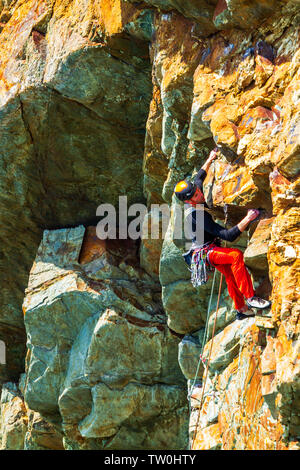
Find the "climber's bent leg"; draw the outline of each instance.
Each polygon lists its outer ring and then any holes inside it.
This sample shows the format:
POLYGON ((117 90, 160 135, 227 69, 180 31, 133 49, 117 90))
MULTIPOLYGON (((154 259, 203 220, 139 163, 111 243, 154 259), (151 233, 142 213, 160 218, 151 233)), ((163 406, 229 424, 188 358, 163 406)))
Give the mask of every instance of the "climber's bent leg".
MULTIPOLYGON (((271 303, 268 301, 255 296, 255 295, 251 278, 244 263, 243 254, 240 250, 232 248, 220 247, 216 247, 210 252, 209 257, 210 262, 221 272, 221 266, 226 266, 230 270, 235 282, 235 286, 238 290, 241 297, 245 296, 247 300, 246 303, 249 308, 265 309, 270 307, 271 303)), ((226 284, 229 285, 228 290, 229 294, 233 299, 236 298, 235 306, 241 304, 238 299, 240 298, 238 294, 234 293, 232 279, 226 284)), ((238 312, 242 310, 245 314, 243 307, 237 308, 238 312)), ((227 274, 229 280, 231 275, 227 274)))
POLYGON ((254 291, 252 281, 250 276, 244 263, 243 254, 240 250, 233 248, 220 247, 216 247, 210 252, 209 257, 210 262, 218 269, 218 265, 224 265, 229 266, 233 276, 236 284, 240 292, 248 299, 254 297, 254 291))
MULTIPOLYGON (((231 270, 231 268, 229 265, 221 264, 214 264, 217 270, 221 272, 224 276, 227 284, 228 292, 234 303, 235 307, 237 311, 242 311, 245 306, 244 296, 243 295, 238 288, 236 284, 235 279, 231 270)), ((210 252, 209 258, 211 262, 211 258, 210 256, 212 252, 210 252)))

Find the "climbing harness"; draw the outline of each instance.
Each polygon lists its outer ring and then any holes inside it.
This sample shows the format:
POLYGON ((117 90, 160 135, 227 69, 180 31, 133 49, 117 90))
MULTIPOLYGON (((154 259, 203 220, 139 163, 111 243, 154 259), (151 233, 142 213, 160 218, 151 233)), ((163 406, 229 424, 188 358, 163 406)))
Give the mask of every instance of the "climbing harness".
POLYGON ((206 284, 209 278, 208 272, 212 272, 216 269, 209 263, 209 251, 216 246, 214 242, 209 242, 204 244, 200 247, 195 249, 192 255, 191 265, 190 269, 191 273, 191 282, 194 287, 197 287, 206 284))
MULTIPOLYGON (((191 282, 194 288, 206 284, 209 278, 209 272, 213 272, 215 270, 214 266, 210 263, 209 258, 209 254, 211 250, 219 244, 219 239, 215 238, 214 240, 211 240, 199 246, 196 245, 195 248, 192 248, 187 252, 182 255, 185 261, 189 267, 189 271, 191 272, 191 282)), ((191 207, 184 211, 185 213, 186 221, 194 209, 195 208, 191 207)))

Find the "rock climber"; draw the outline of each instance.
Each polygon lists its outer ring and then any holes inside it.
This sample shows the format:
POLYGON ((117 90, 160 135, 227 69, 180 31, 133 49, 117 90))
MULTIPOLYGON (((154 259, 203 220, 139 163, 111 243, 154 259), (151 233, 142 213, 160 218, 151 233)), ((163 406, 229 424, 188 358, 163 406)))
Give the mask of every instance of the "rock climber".
POLYGON ((228 230, 214 221, 210 213, 206 211, 207 206, 203 192, 203 182, 206 177, 208 169, 217 156, 218 148, 211 151, 207 160, 198 173, 194 181, 181 181, 177 183, 174 189, 175 194, 179 200, 193 207, 189 212, 190 221, 194 235, 192 239, 192 245, 191 250, 201 250, 205 246, 208 252, 208 261, 210 265, 214 267, 223 274, 226 280, 229 295, 232 298, 237 312, 236 319, 240 320, 256 315, 251 308, 260 309, 265 309, 269 307, 271 303, 256 296, 254 290, 251 278, 244 263, 243 254, 239 249, 220 246, 220 239, 232 242, 248 227, 249 223, 259 217, 259 211, 255 209, 248 210, 247 215, 236 225, 228 230), (204 209, 203 227, 204 233, 201 238, 202 245, 197 242, 196 211, 200 210, 197 205, 201 204, 204 209))

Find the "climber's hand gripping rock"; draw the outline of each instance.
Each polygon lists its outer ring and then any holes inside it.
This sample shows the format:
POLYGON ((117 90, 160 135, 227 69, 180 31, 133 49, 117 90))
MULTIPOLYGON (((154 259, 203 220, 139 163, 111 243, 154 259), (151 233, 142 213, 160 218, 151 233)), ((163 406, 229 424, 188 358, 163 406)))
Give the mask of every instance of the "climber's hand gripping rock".
POLYGON ((249 220, 249 222, 251 222, 258 218, 260 214, 260 211, 257 209, 249 209, 247 213, 247 216, 246 216, 249 220))

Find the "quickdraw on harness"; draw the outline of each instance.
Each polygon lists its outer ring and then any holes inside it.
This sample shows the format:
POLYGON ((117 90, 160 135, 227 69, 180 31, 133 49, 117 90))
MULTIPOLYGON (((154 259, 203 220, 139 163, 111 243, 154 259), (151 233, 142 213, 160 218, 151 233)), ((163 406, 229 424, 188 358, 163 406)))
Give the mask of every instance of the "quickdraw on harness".
POLYGON ((191 266, 190 265, 191 277, 191 282, 194 287, 197 287, 206 284, 209 278, 208 272, 213 272, 215 268, 210 264, 209 259, 209 253, 212 248, 216 246, 214 242, 209 242, 204 244, 200 247, 195 249, 192 255, 191 266))

